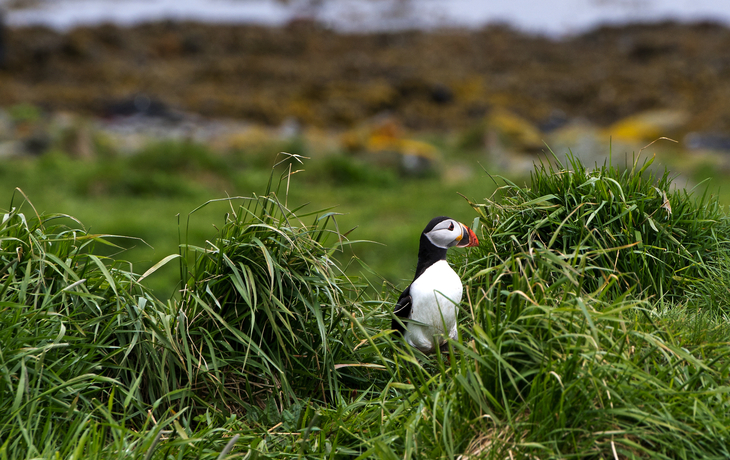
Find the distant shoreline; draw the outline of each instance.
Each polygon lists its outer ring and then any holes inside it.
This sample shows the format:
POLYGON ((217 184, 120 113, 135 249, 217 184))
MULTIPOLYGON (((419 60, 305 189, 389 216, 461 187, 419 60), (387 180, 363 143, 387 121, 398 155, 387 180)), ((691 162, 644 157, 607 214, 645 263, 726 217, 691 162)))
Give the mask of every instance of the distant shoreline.
POLYGON ((32 4, 25 8, 13 8, 6 12, 6 24, 11 27, 44 26, 62 32, 78 27, 91 27, 107 23, 123 27, 166 21, 187 21, 227 25, 254 25, 280 27, 301 20, 317 22, 321 26, 340 32, 360 33, 394 32, 408 30, 431 31, 444 28, 478 29, 495 24, 505 24, 523 33, 558 38, 579 35, 603 26, 619 26, 670 21, 685 23, 711 21, 730 26, 730 5, 711 0, 696 0, 690 3, 677 0, 646 0, 639 2, 629 2, 618 0, 587 1, 583 0, 567 0, 560 2, 532 2, 528 0, 513 0, 509 2, 482 2, 471 0, 336 0, 247 0, 221 0, 214 2, 203 0, 150 0, 143 2, 136 0, 55 0, 51 2, 32 4))

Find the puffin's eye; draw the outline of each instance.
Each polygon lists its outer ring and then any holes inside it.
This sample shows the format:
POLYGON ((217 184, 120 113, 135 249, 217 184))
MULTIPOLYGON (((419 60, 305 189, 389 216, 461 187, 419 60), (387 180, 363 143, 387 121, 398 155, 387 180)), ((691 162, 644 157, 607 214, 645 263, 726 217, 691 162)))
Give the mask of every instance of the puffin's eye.
POLYGON ((449 231, 453 231, 454 229, 454 224, 455 223, 451 222, 449 227, 448 229, 449 231))

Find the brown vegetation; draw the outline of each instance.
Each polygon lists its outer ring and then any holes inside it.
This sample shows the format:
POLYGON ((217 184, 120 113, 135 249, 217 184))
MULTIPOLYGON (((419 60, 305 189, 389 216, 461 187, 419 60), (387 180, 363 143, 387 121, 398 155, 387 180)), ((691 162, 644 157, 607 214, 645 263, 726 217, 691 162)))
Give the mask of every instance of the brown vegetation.
POLYGON ((306 23, 279 29, 254 26, 209 25, 190 23, 158 23, 126 28, 109 25, 79 28, 64 34, 39 27, 8 30, 6 68, 0 71, 0 107, 28 101, 52 110, 65 109, 103 115, 117 101, 142 93, 169 106, 209 116, 226 116, 274 125, 292 117, 308 125, 346 127, 385 111, 398 117, 407 127, 415 129, 447 129, 468 127, 496 107, 505 107, 539 125, 555 119, 582 117, 603 126, 635 113, 658 108, 678 109, 690 114, 687 129, 706 131, 730 131, 730 30, 715 24, 682 25, 673 23, 602 28, 580 36, 558 41, 522 34, 501 26, 475 31, 405 32, 366 35, 340 34, 306 23))

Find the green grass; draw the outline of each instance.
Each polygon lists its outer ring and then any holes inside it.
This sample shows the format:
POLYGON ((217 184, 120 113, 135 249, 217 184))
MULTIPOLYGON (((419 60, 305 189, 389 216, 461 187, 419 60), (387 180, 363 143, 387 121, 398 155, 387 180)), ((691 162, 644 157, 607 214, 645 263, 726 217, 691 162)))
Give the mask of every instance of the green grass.
MULTIPOLYGON (((362 261, 349 259, 342 247, 378 246, 361 242, 326 201, 300 208, 298 194, 311 185, 302 175, 320 171, 319 189, 346 201, 353 188, 327 184, 326 174, 343 166, 336 163, 294 175, 301 157, 289 155, 260 186, 261 192, 209 202, 181 216, 174 242, 183 243, 141 270, 117 253, 126 240, 86 230, 80 222, 62 215, 40 215, 17 193, 0 228, 0 458, 374 458, 641 458, 664 459, 727 458, 730 433, 730 356, 728 220, 716 197, 673 189, 671 174, 654 176, 638 164, 586 168, 576 160, 535 167, 529 188, 508 183, 487 200, 460 201, 463 208, 449 214, 473 225, 482 246, 453 255, 451 261, 466 284, 458 337, 443 355, 423 356, 387 331, 398 288, 373 276, 357 278, 350 271, 362 261), (166 269, 177 275, 181 293, 176 297, 158 296, 145 282, 166 269), (206 242, 199 240, 192 222, 213 215, 218 230, 206 242), (663 209, 665 192, 673 212, 663 209)), ((365 219, 404 207, 402 199, 432 179, 408 182, 374 179, 354 164, 346 166, 378 211, 361 211, 365 219)), ((410 218, 423 211, 404 211, 384 228, 398 234, 397 220, 410 218)), ((65 178, 85 172, 69 167, 65 178)), ((415 241, 423 220, 409 237, 415 241)))
MULTIPOLYGON (((112 238, 87 233, 79 229, 76 222, 64 216, 38 216, 15 209, 4 216, 0 232, 1 271, 3 283, 0 306, 2 316, 0 364, 3 375, 2 408, 5 414, 0 424, 4 442, 0 455, 15 458, 50 455, 57 451, 58 440, 63 440, 62 456, 68 456, 84 442, 86 425, 91 422, 112 422, 123 427, 129 419, 146 417, 151 406, 170 399, 178 382, 163 373, 153 372, 165 368, 167 355, 158 353, 164 326, 169 325, 166 308, 135 281, 138 276, 129 271, 130 265, 94 254, 94 245, 113 244, 112 238)), ((102 431, 96 441, 105 446, 108 440, 102 431)))

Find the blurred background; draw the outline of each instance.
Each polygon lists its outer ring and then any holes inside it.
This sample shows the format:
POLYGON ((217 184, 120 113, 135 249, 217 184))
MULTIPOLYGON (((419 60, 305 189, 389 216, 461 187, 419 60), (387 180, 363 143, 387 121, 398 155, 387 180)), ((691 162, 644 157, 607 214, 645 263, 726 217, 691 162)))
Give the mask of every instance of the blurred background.
MULTIPOLYGON (((470 225, 474 215, 464 197, 479 202, 492 195, 502 177, 529 185, 529 171, 552 150, 559 159, 570 150, 587 164, 632 161, 635 155, 657 156, 656 166, 674 171, 678 187, 708 189, 728 202, 730 193, 721 186, 730 173, 730 3, 724 0, 567 0, 563 1, 389 0, 0 0, 0 210, 22 203, 19 187, 40 213, 64 213, 78 218, 91 232, 137 237, 115 241, 125 249, 109 247, 109 254, 131 261, 139 274, 176 250, 180 241, 201 245, 214 237, 231 205, 215 203, 189 214, 209 199, 263 193, 278 151, 310 157, 291 180, 287 201, 291 209, 308 203, 301 213, 334 210, 341 233, 357 227, 348 238, 382 243, 360 243, 341 255, 344 262, 354 254, 378 274, 366 275, 376 287, 383 279, 400 285, 413 276, 419 233, 432 216, 449 215, 470 225)), ((178 268, 169 267, 146 280, 161 297, 174 294, 178 268)), ((357 262, 347 266, 350 274, 364 270, 357 262)))

